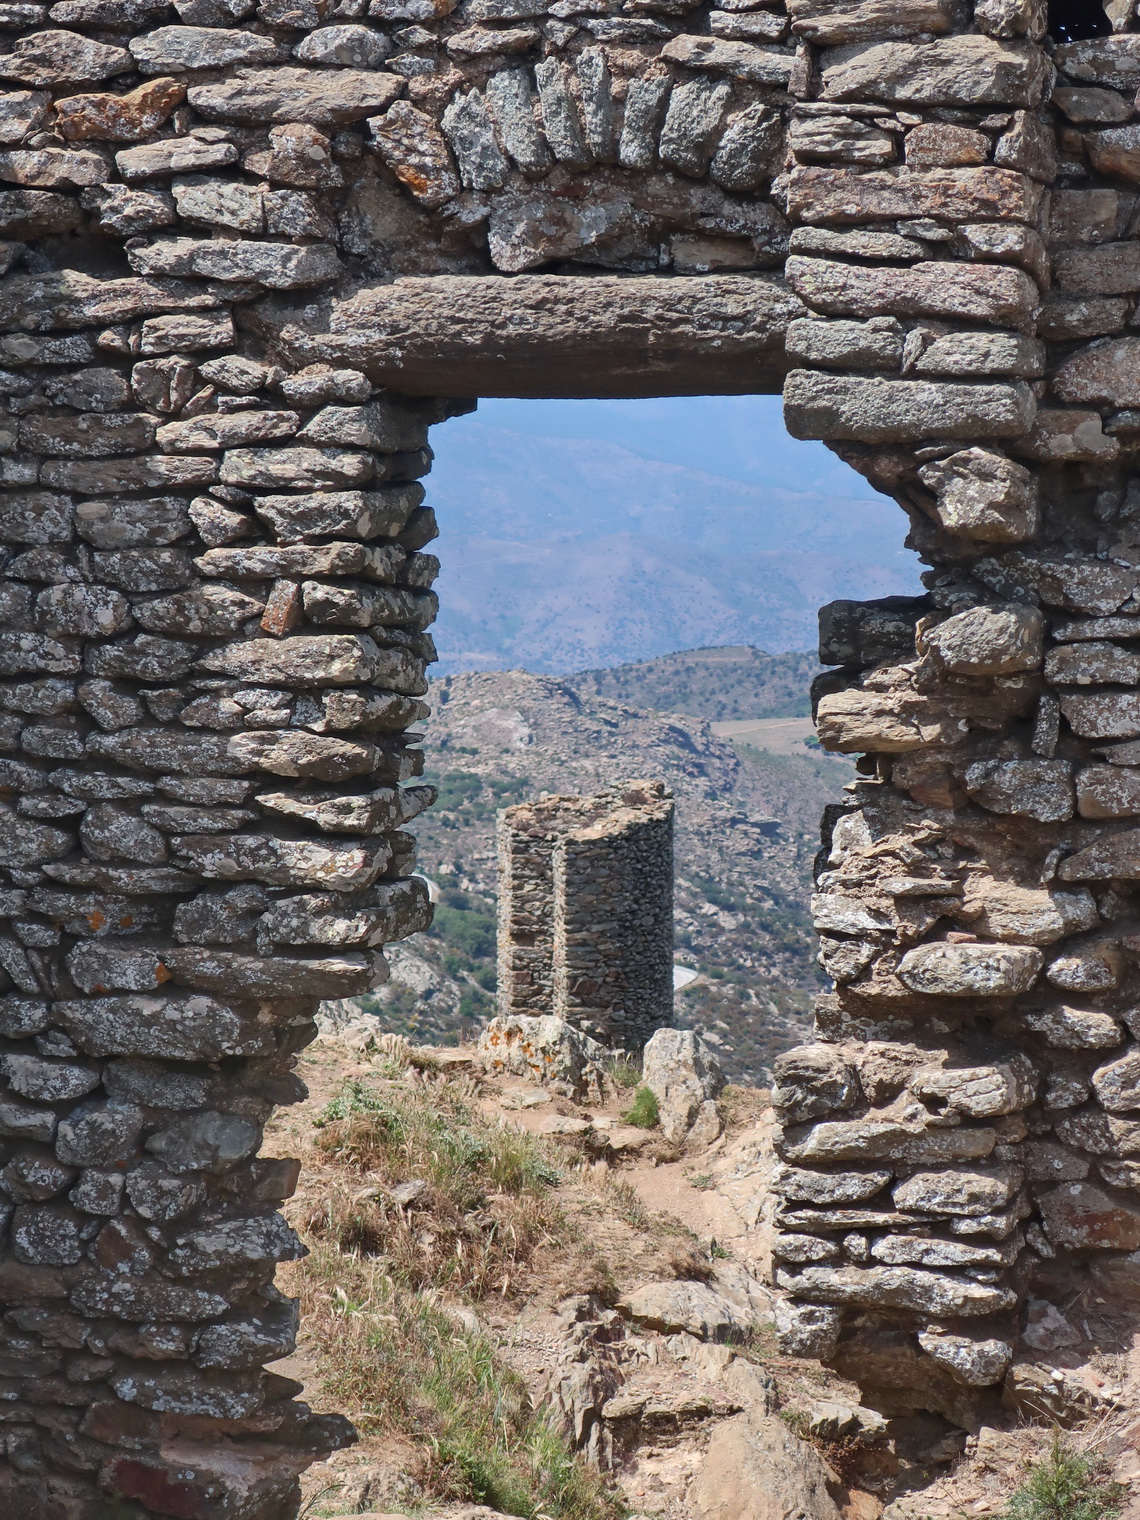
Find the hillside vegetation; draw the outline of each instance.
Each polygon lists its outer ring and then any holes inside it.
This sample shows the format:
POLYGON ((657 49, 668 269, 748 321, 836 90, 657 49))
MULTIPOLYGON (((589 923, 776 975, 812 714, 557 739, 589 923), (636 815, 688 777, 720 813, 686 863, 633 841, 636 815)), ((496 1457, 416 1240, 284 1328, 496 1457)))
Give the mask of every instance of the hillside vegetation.
POLYGON ((814 652, 797 652, 773 655, 748 644, 683 650, 649 660, 578 672, 567 679, 581 693, 653 711, 682 713, 714 722, 767 718, 810 716, 809 686, 821 668, 814 652))

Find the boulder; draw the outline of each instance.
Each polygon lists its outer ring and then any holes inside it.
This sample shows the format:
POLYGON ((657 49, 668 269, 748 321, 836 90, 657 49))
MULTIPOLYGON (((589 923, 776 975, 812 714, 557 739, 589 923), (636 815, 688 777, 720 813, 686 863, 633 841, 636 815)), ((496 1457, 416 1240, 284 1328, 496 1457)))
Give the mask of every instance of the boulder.
POLYGON ((841 1512, 831 1494, 840 1492, 841 1484, 818 1452, 794 1434, 778 1416, 760 1416, 752 1410, 716 1426, 704 1461, 690 1490, 690 1503, 701 1520, 825 1520, 840 1520, 841 1512))
POLYGON ((530 1079, 563 1095, 580 1101, 590 1098, 600 1101, 602 1065, 606 1052, 600 1044, 555 1015, 532 1016, 512 1014, 493 1018, 479 1036, 477 1056, 484 1069, 492 1074, 507 1074, 530 1079))
POLYGON ((710 1128, 708 1112, 703 1107, 717 1098, 724 1085, 724 1078, 715 1056, 693 1031, 666 1029, 657 1030, 645 1047, 643 1055, 643 1080, 657 1098, 661 1130, 668 1143, 681 1143, 700 1118, 702 1132, 710 1128))
POLYGON ((743 1306, 735 1293, 736 1304, 727 1295, 704 1283, 692 1281, 677 1280, 644 1284, 619 1299, 618 1307, 627 1317, 665 1334, 688 1333, 706 1341, 728 1342, 744 1340, 755 1326, 756 1316, 743 1306))

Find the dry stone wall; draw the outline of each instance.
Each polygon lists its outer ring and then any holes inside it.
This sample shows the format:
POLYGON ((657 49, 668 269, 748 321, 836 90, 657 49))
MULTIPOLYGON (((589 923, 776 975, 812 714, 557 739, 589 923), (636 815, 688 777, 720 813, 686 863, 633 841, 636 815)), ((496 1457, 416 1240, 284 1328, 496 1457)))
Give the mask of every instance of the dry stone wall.
POLYGON ((788 328, 787 419, 799 436, 823 438, 908 511, 912 543, 929 563, 926 598, 831 606, 821 618, 821 659, 838 668, 816 684, 817 728, 827 747, 865 755, 848 803, 828 817, 814 906, 823 966, 836 985, 817 1010, 817 1043, 780 1059, 775 1097, 784 1119, 776 1280, 787 1295, 779 1320, 785 1347, 826 1358, 860 1381, 885 1413, 932 1408, 967 1426, 1006 1408, 1068 1422, 1096 1406, 1096 1392, 1064 1372, 1066 1350, 1095 1335, 1099 1308, 1135 1301, 1140 1283, 1140 1126, 1136 816, 1138 578, 1135 377, 1140 341, 1129 333, 1137 291, 1134 90, 1140 79, 1140 40, 1124 10, 1101 36, 1052 44, 1039 7, 979 4, 969 34, 819 55, 817 97, 793 108, 788 203, 794 221, 786 279, 811 312, 788 328))
POLYGON ((662 782, 629 780, 589 798, 551 797, 503 810, 498 824, 499 892, 498 1004, 501 1015, 554 1015, 607 1045, 636 1051, 673 1017, 673 801, 662 782))
MULTIPOLYGON (((781 1329, 788 1347, 835 1360, 885 1408, 933 1408, 971 1424, 998 1400, 1062 1415, 1075 1396, 1035 1360, 1076 1334, 1057 1305, 1140 1293, 1140 1022, 1137 1012, 1140 727, 1137 348, 1140 34, 1126 0, 1112 0, 1097 37, 1050 38, 1039 0, 723 0, 177 0, 13 0, 0 6, 0 609, 0 1307, 0 1508, 41 1520, 290 1520, 303 1465, 350 1434, 262 1368, 292 1346, 296 1309, 272 1287, 273 1268, 300 1248, 275 1211, 295 1173, 256 1154, 269 1107, 296 1096, 291 1057, 311 1037, 316 999, 363 992, 385 973, 378 947, 428 922, 406 823, 430 800, 416 743, 435 613, 427 429, 475 395, 773 390, 784 381, 792 430, 825 440, 904 508, 929 571, 925 598, 827 609, 817 715, 825 744, 861 754, 862 779, 828 822, 817 903, 823 962, 836 987, 820 1004, 816 1043, 782 1062, 781 1329)), ((583 995, 573 919, 550 990, 582 1021, 612 1017, 583 995)))

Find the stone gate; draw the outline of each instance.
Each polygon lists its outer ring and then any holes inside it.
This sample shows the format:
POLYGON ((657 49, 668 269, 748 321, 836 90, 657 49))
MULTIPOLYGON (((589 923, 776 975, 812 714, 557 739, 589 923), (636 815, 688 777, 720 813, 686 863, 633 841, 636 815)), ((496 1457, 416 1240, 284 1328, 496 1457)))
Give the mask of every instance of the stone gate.
POLYGON ((0 867, 0 1074, 0 1510, 32 1520, 285 1520, 296 1512, 297 1472, 350 1433, 296 1401, 297 1386, 262 1368, 292 1347, 296 1308, 271 1286, 275 1265, 299 1249, 276 1211, 295 1170, 256 1155, 266 1115, 297 1095, 291 1058, 312 1037, 316 1000, 362 993, 384 974, 379 947, 428 921, 405 824, 429 801, 417 739, 435 609, 427 428, 478 397, 784 392, 792 431, 823 440, 903 508, 928 571, 921 601, 828 609, 818 723, 825 745, 860 754, 860 780, 828 819, 815 912, 834 992, 819 1000, 817 1042, 781 1062, 782 1225, 776 1272, 785 1345, 850 1371, 886 1410, 922 1407, 971 1424, 999 1398, 1048 1411, 1061 1395, 1032 1364, 1049 1306, 1140 1296, 1140 915, 1140 475, 1140 340, 1130 325, 1140 281, 1140 39, 1129 0, 1092 4, 1052 36, 1034 0, 618 0, 3 0, 0 111, 0 544, 0 867))

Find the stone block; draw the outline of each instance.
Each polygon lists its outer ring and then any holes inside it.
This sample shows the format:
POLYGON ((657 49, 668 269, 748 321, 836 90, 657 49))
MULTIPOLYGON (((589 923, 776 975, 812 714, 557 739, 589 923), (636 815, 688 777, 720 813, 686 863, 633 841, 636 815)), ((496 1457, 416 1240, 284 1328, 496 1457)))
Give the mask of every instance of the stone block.
POLYGON ((1044 618, 1036 607, 1011 604, 976 606, 931 626, 928 618, 919 633, 919 648, 930 655, 942 667, 957 674, 987 676, 1006 675, 1040 668, 1043 658, 1044 618))
POLYGON ((993 944, 937 942, 918 946, 906 952, 899 963, 898 976, 912 990, 934 996, 959 997, 1010 997, 1030 990, 1045 964, 1042 954, 1036 947, 993 944))
POLYGON ((821 72, 824 99, 840 101, 880 100, 897 105, 925 105, 1033 107, 1040 103, 1050 82, 1049 66, 1040 50, 1025 42, 996 39, 974 34, 927 42, 879 42, 822 55, 821 72))
POLYGON ((1140 1211, 1087 1181, 1064 1184, 1042 1195, 1039 1204, 1046 1234, 1052 1246, 1072 1249, 1106 1249, 1135 1252, 1140 1246, 1140 1211))
POLYGON ((1035 405, 1031 391, 1023 383, 976 385, 933 381, 839 376, 799 370, 790 373, 784 387, 785 422, 793 437, 866 442, 912 442, 927 438, 1015 437, 1026 434, 1033 424, 1035 405))
POLYGON ((791 287, 811 308, 834 316, 864 318, 892 315, 899 317, 929 316, 987 322, 1017 328, 1030 326, 1038 298, 1035 284, 1022 270, 936 261, 918 264, 906 269, 864 268, 856 265, 792 255, 786 262, 786 276, 791 287))
POLYGON ((788 215, 805 222, 860 223, 932 216, 963 222, 990 220, 1035 223, 1041 198, 1041 187, 1029 178, 1007 169, 990 167, 918 170, 909 165, 875 172, 801 165, 793 170, 788 179, 788 215))
POLYGON ((998 454, 974 446, 920 467, 919 478, 935 493, 937 517, 942 526, 955 535, 982 542, 1007 543, 1023 542, 1035 536, 1039 523, 1038 491, 1035 478, 1025 467, 998 454))

